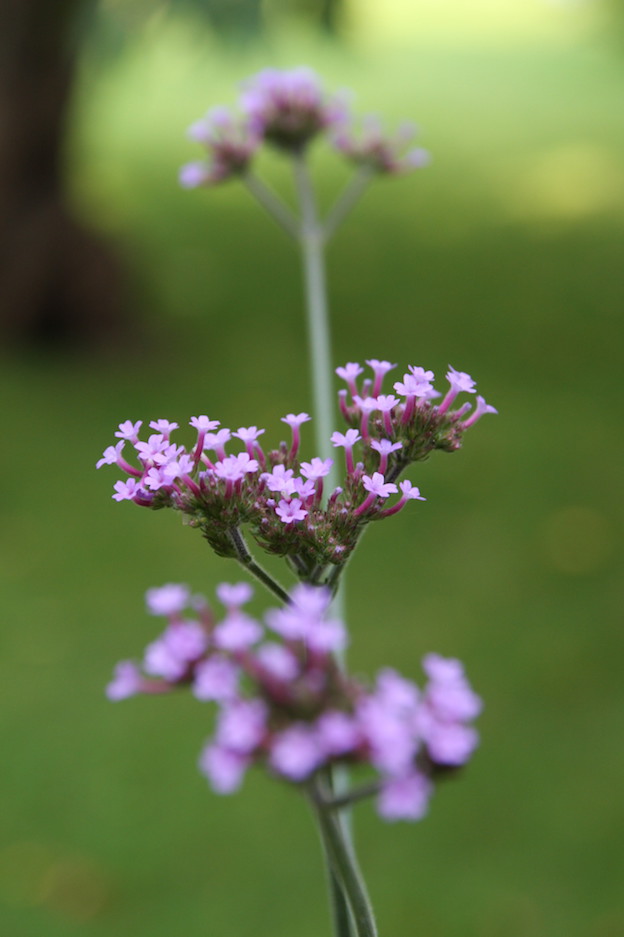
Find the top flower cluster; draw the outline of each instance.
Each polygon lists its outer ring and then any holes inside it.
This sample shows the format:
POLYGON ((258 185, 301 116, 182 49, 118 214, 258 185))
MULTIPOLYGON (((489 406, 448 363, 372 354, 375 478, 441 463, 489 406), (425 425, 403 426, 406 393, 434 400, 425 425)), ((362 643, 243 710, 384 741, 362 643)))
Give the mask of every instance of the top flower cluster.
POLYGON ((254 156, 263 142, 292 154, 301 153, 315 137, 326 132, 332 145, 348 159, 375 172, 395 174, 422 167, 428 163, 428 154, 420 148, 408 148, 416 132, 414 126, 403 124, 394 135, 385 134, 379 120, 373 116, 364 117, 360 133, 356 129, 348 107, 346 95, 327 95, 318 76, 308 68, 300 67, 290 70, 266 69, 244 82, 236 111, 223 107, 214 108, 189 128, 188 137, 206 147, 208 159, 185 164, 180 171, 180 183, 187 188, 214 185, 247 172, 254 156))

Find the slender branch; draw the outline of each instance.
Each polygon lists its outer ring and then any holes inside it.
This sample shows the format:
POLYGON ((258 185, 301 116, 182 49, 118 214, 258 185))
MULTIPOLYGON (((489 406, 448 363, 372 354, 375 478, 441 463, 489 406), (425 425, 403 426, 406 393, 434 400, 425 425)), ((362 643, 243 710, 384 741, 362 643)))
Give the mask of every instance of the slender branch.
POLYGON ((351 845, 347 842, 341 820, 324 805, 324 796, 319 787, 320 781, 316 779, 309 783, 310 800, 316 815, 324 846, 337 876, 341 883, 348 900, 357 937, 378 937, 372 910, 366 889, 351 845))
POLYGON ((287 591, 275 580, 270 575, 254 558, 250 552, 239 528, 230 528, 228 531, 229 536, 236 553, 236 557, 239 563, 245 568, 268 589, 276 595, 283 603, 288 604, 290 600, 287 591))
POLYGON ((351 911, 341 884, 334 871, 330 858, 325 848, 326 859, 328 866, 328 873, 330 896, 335 937, 353 937, 352 922, 351 911))
POLYGON ((331 796, 324 795, 322 802, 325 807, 331 810, 339 810, 350 806, 359 801, 378 794, 381 788, 381 783, 378 781, 373 781, 369 783, 346 791, 342 794, 331 796))
POLYGON ((275 192, 267 186, 256 176, 249 173, 242 176, 242 180, 249 192, 283 230, 293 239, 297 239, 299 234, 298 220, 288 207, 275 192))
POLYGON ((367 188, 371 181, 374 173, 370 167, 362 166, 359 170, 350 180, 332 207, 325 221, 323 228, 323 236, 326 241, 335 233, 367 188))

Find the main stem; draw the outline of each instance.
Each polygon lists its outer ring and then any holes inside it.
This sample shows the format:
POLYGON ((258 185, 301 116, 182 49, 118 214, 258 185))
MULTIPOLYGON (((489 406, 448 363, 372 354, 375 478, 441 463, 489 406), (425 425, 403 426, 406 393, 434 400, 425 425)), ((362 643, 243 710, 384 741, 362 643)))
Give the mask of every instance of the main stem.
POLYGON ((316 814, 325 850, 336 878, 342 887, 350 908, 357 937, 379 937, 365 885, 354 854, 353 848, 345 829, 335 811, 324 804, 324 795, 317 781, 310 784, 310 799, 316 814))
MULTIPOLYGON (((317 452, 322 459, 332 458, 331 435, 335 428, 334 423, 332 360, 325 269, 323 228, 319 220, 304 149, 294 160, 295 181, 301 212, 301 222, 299 238, 302 252, 309 344, 309 356, 312 379, 317 452)), ((337 474, 334 461, 333 469, 327 477, 326 490, 331 493, 337 484, 337 474)))
MULTIPOLYGON (((300 229, 299 236, 303 265, 305 301, 309 342, 309 358, 313 392, 316 450, 322 459, 332 459, 333 464, 325 485, 326 497, 336 488, 338 480, 336 462, 330 440, 334 427, 334 405, 332 360, 324 249, 327 237, 318 215, 315 196, 304 149, 294 159, 294 176, 300 210, 300 229)), ((353 937, 352 920, 355 924, 356 934, 360 934, 355 917, 355 910, 345 882, 333 858, 327 833, 320 822, 328 862, 335 937, 353 937)), ((349 818, 345 813, 338 812, 326 820, 332 827, 350 855, 354 855, 349 818)), ((348 784, 344 772, 338 772, 334 782, 329 774, 327 781, 332 793, 344 790, 348 784)), ((338 589, 332 605, 337 617, 344 620, 344 591, 338 589)), ((362 891, 367 900, 364 882, 360 880, 362 891)))

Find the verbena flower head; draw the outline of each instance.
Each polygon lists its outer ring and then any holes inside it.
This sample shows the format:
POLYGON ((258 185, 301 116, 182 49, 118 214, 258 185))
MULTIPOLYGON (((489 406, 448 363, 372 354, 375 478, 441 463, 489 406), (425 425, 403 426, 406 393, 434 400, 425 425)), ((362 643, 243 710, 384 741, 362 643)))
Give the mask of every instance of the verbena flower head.
POLYGON ((306 781, 319 771, 342 762, 374 771, 378 813, 388 820, 416 820, 424 815, 437 778, 467 762, 479 740, 471 722, 481 711, 481 702, 469 685, 460 662, 429 653, 422 663, 429 680, 422 689, 390 668, 381 670, 372 686, 339 670, 333 654, 344 645, 346 633, 342 622, 331 619, 329 590, 302 584, 294 588, 285 607, 268 611, 263 622, 241 612, 239 606, 252 597, 247 583, 223 584, 217 590, 220 601, 226 605, 226 617, 218 621, 204 599, 191 600, 188 587, 171 584, 148 591, 147 602, 151 612, 160 608, 168 623, 162 635, 147 646, 141 667, 127 660, 118 664, 106 693, 113 702, 138 694, 168 693, 186 686, 198 701, 217 706, 215 731, 202 753, 198 764, 217 794, 227 794, 239 788, 249 767, 261 764, 272 774, 295 785, 306 781))
POLYGON ((226 107, 213 108, 204 118, 192 124, 187 133, 190 139, 203 145, 207 153, 206 160, 189 163, 182 167, 179 178, 181 185, 186 188, 214 185, 241 174, 246 171, 260 143, 260 138, 247 119, 234 115, 226 107))
POLYGON ((398 480, 411 463, 424 460, 434 450, 454 451, 461 446, 464 433, 484 414, 496 411, 479 396, 472 414, 470 402, 453 409, 453 403, 460 393, 474 393, 475 385, 470 375, 451 369, 448 374, 450 388, 439 406, 432 372, 412 365, 401 381, 394 383, 395 394, 383 394, 383 378, 394 365, 371 358, 372 379, 357 386, 364 369, 354 362, 336 370, 351 390, 350 403, 345 391, 340 399, 347 430, 333 432, 330 443, 345 450, 345 477, 333 491, 322 492, 332 461, 315 456, 300 462, 301 426, 310 420, 308 413, 290 413, 281 420, 289 427, 293 440, 265 453, 259 441, 265 430, 254 425, 240 428, 234 433, 206 415, 189 420, 197 436, 189 447, 175 442, 176 424, 163 420, 152 420, 149 426, 163 431, 139 439, 140 423, 128 421, 119 425, 117 445, 107 447, 97 466, 116 465, 127 477, 114 483, 113 499, 155 509, 170 507, 181 512, 221 556, 237 557, 235 533, 243 523, 265 551, 293 558, 301 579, 318 585, 326 581, 334 568, 345 565, 367 523, 392 516, 412 501, 425 500, 411 479, 398 480), (376 396, 367 393, 367 388, 377 390, 376 396))
POLYGON ((240 102, 241 108, 246 115, 253 132, 275 146, 285 150, 298 151, 307 145, 315 136, 345 117, 345 103, 338 97, 329 97, 323 89, 320 78, 309 68, 299 67, 289 70, 266 69, 244 82, 240 102))
POLYGON ((416 128, 410 124, 402 124, 393 135, 385 133, 380 119, 372 114, 362 118, 360 130, 353 124, 344 124, 337 127, 332 136, 332 142, 338 151, 355 163, 369 168, 373 171, 382 174, 402 174, 427 166, 430 161, 430 154, 422 148, 409 147, 410 143, 416 135, 416 128))

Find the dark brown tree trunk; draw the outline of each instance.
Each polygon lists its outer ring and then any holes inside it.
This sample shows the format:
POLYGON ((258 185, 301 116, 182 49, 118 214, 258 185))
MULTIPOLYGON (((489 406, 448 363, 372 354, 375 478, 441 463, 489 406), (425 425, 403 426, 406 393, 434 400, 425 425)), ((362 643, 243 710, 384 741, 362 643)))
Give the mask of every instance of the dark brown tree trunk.
POLYGON ((109 247, 74 219, 65 201, 63 187, 63 141, 74 73, 81 15, 85 8, 85 0, 0 0, 0 328, 6 339, 58 344, 93 342, 109 337, 119 324, 119 271, 117 262, 109 247))

